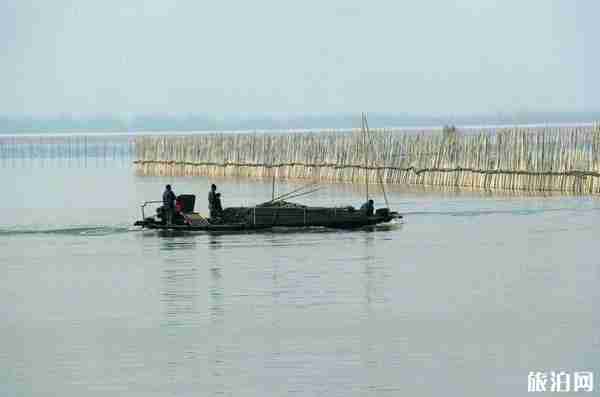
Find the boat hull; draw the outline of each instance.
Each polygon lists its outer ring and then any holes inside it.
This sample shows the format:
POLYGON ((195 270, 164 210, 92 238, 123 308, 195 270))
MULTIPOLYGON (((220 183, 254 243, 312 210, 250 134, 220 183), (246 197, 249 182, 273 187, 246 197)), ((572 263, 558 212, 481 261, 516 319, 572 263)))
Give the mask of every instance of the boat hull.
POLYGON ((210 224, 174 224, 168 225, 165 223, 149 219, 142 221, 137 221, 134 226, 140 226, 147 229, 185 231, 227 232, 236 231, 250 231, 270 229, 275 227, 296 228, 322 227, 340 229, 353 229, 390 222, 394 219, 401 218, 401 216, 387 217, 374 216, 372 217, 364 217, 363 219, 343 220, 331 220, 319 222, 313 222, 309 224, 300 223, 296 223, 278 224, 280 223, 266 224, 238 223, 210 224))
POLYGON ((174 223, 168 225, 162 217, 152 217, 136 222, 135 225, 150 229, 186 231, 198 231, 217 232, 262 230, 277 227, 293 228, 322 227, 342 229, 354 229, 389 222, 402 216, 385 208, 380 209, 370 215, 350 207, 313 207, 299 206, 288 203, 284 206, 229 207, 224 210, 218 219, 209 220, 195 213, 187 214, 178 214, 174 223))

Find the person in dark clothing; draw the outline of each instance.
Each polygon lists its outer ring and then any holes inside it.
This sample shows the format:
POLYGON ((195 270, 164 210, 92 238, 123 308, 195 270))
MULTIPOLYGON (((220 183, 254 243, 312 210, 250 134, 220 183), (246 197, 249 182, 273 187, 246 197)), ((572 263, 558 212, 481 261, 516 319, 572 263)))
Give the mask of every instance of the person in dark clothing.
POLYGON ((217 188, 215 184, 211 184, 211 189, 208 194, 208 204, 210 216, 213 219, 219 217, 222 211, 223 211, 220 197, 220 193, 216 192, 217 188))
POLYGON ((168 225, 172 224, 173 217, 175 210, 175 206, 176 196, 171 187, 171 185, 166 185, 165 190, 163 194, 163 212, 164 210, 166 220, 168 225))
POLYGON ((368 201, 361 206, 360 210, 368 216, 373 216, 374 212, 374 201, 371 199, 368 200, 368 201))

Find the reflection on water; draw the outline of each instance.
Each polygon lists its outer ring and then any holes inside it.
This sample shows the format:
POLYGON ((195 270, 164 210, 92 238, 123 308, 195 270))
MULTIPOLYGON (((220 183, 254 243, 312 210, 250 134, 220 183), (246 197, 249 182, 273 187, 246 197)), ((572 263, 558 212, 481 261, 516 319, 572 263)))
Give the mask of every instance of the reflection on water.
POLYGON ((225 322, 225 297, 223 283, 223 279, 224 265, 219 251, 223 249, 221 241, 224 237, 210 235, 208 241, 208 254, 209 287, 210 333, 209 331, 210 338, 209 342, 211 346, 209 354, 209 358, 212 377, 211 388, 212 395, 222 395, 226 389, 225 369, 226 371, 225 354, 225 349, 222 342, 222 335, 224 334, 225 322))
POLYGON ((222 245, 223 240, 227 238, 226 235, 218 234, 209 234, 208 237, 208 246, 210 249, 213 256, 212 256, 214 259, 215 255, 214 250, 215 250, 219 249, 223 247, 223 243, 222 245))
POLYGON ((171 327, 184 326, 194 321, 198 311, 195 303, 195 299, 198 293, 196 283, 197 269, 193 267, 187 268, 183 268, 179 266, 171 269, 168 268, 164 269, 164 276, 165 288, 163 294, 163 302, 166 306, 166 315, 167 319, 166 326, 171 327))
POLYGON ((193 364, 197 359, 198 354, 195 343, 182 338, 186 330, 201 323, 201 309, 197 303, 199 292, 198 283, 199 271, 196 264, 196 256, 197 242, 194 236, 185 235, 180 233, 162 232, 156 233, 159 240, 162 262, 162 277, 163 285, 161 295, 161 300, 164 307, 165 318, 163 323, 166 331, 167 343, 172 346, 167 357, 168 379, 173 388, 179 389, 180 379, 185 376, 185 368, 193 364))
POLYGON ((221 282, 223 277, 224 265, 222 262, 222 256, 218 253, 222 248, 221 241, 224 236, 218 236, 208 235, 208 250, 207 254, 208 263, 207 263, 210 274, 209 278, 210 282, 209 286, 211 323, 215 327, 215 331, 218 331, 218 328, 222 327, 224 323, 224 294, 223 287, 221 282))
POLYGON ((223 241, 227 236, 170 232, 170 231, 156 233, 160 241, 160 248, 163 266, 163 283, 162 302, 165 307, 165 325, 169 342, 174 347, 170 352, 168 365, 170 381, 175 389, 181 388, 180 384, 191 368, 207 366, 209 373, 198 374, 202 377, 210 376, 207 380, 211 394, 220 396, 227 390, 226 369, 226 348, 223 342, 223 336, 225 332, 225 306, 224 275, 226 266, 221 252, 224 248, 223 241), (207 281, 207 288, 200 288, 198 282, 203 279, 207 281), (197 302, 207 302, 205 306, 197 302), (206 294, 208 299, 201 298, 206 294))
MULTIPOLYGON (((375 235, 372 233, 364 233, 363 238, 363 242, 364 256, 362 260, 364 268, 363 274, 364 298, 363 302, 364 310, 364 328, 367 329, 374 320, 374 310, 373 306, 376 290, 376 279, 375 252, 376 248, 375 243, 375 235)), ((379 364, 378 356, 372 336, 367 332, 360 337, 360 356, 361 364, 365 371, 366 384, 362 389, 363 394, 368 395, 375 391, 376 383, 376 371, 379 364)))
POLYGON ((365 280, 364 284, 365 288, 365 306, 367 310, 367 314, 370 310, 371 303, 373 300, 373 296, 375 292, 374 271, 375 273, 375 256, 373 251, 377 248, 374 245, 375 236, 370 233, 364 233, 364 245, 365 255, 362 261, 364 265, 364 272, 365 280))

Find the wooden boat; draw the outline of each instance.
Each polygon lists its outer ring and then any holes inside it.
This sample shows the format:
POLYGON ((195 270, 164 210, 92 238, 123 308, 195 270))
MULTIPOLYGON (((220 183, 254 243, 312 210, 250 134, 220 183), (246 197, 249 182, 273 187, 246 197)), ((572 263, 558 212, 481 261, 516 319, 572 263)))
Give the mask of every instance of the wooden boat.
MULTIPOLYGON (((312 183, 275 198, 275 179, 273 175, 273 200, 251 207, 235 207, 225 208, 215 219, 207 219, 194 211, 195 195, 182 195, 177 198, 180 209, 173 218, 171 224, 167 224, 162 207, 158 207, 156 216, 150 217, 145 217, 144 212, 145 205, 163 202, 145 202, 142 206, 142 220, 135 222, 136 226, 151 229, 184 230, 197 231, 238 231, 266 229, 276 227, 290 227, 294 228, 305 227, 356 228, 390 222, 403 216, 390 210, 382 177, 377 170, 379 182, 387 207, 369 211, 358 210, 353 207, 312 207, 293 203, 286 200, 312 193, 318 189, 312 183)), ((362 113, 362 129, 365 146, 369 147, 369 132, 366 114, 362 113)), ((365 182, 366 188, 366 199, 369 200, 369 187, 368 174, 366 174, 365 182)), ((367 154, 365 160, 365 166, 369 163, 367 154)))
POLYGON ((145 217, 144 209, 147 205, 160 202, 150 201, 142 204, 142 220, 135 222, 135 226, 151 229, 190 231, 243 231, 267 229, 275 227, 287 227, 291 228, 314 227, 341 228, 345 229, 356 228, 388 222, 403 217, 396 212, 392 212, 387 208, 379 208, 372 214, 350 207, 311 207, 281 200, 264 203, 253 207, 230 207, 223 210, 219 217, 212 219, 206 218, 194 211, 195 195, 181 195, 177 197, 181 204, 181 210, 174 215, 171 224, 167 224, 163 208, 158 206, 156 216, 145 217))

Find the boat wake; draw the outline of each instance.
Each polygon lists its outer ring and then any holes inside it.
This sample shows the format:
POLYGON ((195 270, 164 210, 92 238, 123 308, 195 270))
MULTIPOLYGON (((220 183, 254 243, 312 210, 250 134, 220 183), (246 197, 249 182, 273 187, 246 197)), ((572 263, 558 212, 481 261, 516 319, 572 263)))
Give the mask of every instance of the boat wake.
POLYGON ((126 233, 137 230, 136 228, 121 226, 96 226, 78 225, 76 226, 66 226, 53 228, 39 227, 10 226, 4 227, 0 227, 0 237, 7 236, 44 234, 57 235, 80 236, 103 236, 121 233, 126 233))

